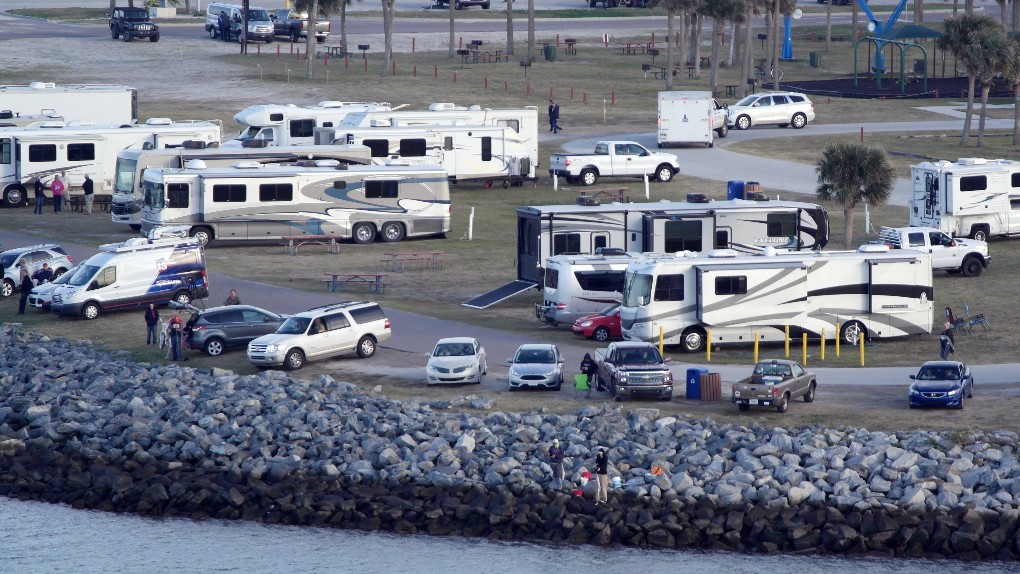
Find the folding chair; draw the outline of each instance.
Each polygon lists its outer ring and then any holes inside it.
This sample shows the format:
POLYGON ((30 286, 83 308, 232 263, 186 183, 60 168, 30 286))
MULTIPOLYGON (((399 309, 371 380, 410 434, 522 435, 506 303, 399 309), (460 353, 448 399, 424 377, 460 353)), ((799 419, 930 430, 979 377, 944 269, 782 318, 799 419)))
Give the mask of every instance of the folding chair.
POLYGON ((945 309, 946 319, 950 324, 950 328, 954 330, 959 330, 965 332, 969 332, 969 327, 966 320, 956 318, 950 306, 946 306, 945 309))
POLYGON ((979 314, 972 316, 970 315, 969 304, 965 304, 965 314, 968 331, 969 333, 971 327, 979 324, 983 326, 985 330, 992 330, 989 323, 983 314, 979 314))
POLYGON ((583 373, 574 375, 574 387, 578 392, 579 397, 583 392, 587 398, 590 398, 591 391, 591 387, 588 381, 588 375, 583 373))

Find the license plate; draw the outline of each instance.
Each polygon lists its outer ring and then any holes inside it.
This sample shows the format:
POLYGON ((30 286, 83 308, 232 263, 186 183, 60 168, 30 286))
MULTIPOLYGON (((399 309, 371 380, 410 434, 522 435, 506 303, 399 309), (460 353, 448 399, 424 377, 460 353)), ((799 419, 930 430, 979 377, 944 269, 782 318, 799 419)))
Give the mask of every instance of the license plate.
POLYGON ((749 404, 754 405, 758 405, 759 403, 760 402, 756 399, 750 399, 749 402, 749 404))

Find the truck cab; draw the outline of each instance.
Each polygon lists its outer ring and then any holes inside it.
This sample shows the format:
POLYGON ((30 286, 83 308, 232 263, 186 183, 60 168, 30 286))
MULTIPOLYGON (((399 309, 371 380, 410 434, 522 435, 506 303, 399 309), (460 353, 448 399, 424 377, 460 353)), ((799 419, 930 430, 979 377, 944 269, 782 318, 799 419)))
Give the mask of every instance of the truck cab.
POLYGON ((939 229, 924 227, 915 227, 895 228, 883 227, 880 232, 878 243, 884 243, 892 249, 910 249, 931 254, 933 270, 944 270, 951 274, 961 273, 968 277, 976 277, 990 264, 991 258, 988 254, 987 242, 968 239, 954 238, 939 229))

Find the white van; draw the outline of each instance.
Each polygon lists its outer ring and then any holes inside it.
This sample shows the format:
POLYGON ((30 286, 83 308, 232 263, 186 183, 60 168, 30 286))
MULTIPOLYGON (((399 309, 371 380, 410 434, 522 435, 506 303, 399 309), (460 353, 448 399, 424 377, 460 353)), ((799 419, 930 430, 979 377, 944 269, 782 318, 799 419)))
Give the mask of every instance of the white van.
POLYGON ((173 300, 183 303, 208 296, 209 285, 202 246, 196 239, 172 237, 156 239, 133 238, 121 243, 101 245, 100 252, 80 264, 66 283, 53 292, 51 310, 61 316, 79 315, 85 319, 96 319, 102 312, 140 308, 152 303, 164 305, 173 300))
MULTIPOLYGON (((243 6, 239 4, 211 3, 207 7, 205 29, 213 40, 222 38, 219 25, 219 17, 221 12, 225 14, 231 23, 226 40, 235 40, 240 41, 243 24, 243 6)), ((274 24, 270 17, 269 12, 263 8, 249 7, 248 12, 247 40, 252 41, 264 41, 271 44, 274 37, 274 24)))

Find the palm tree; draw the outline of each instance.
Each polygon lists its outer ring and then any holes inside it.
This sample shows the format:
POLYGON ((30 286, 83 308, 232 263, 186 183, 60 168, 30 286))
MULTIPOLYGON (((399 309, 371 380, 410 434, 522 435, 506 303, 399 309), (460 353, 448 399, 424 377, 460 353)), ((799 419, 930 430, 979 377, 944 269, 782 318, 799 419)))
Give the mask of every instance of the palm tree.
POLYGON ((396 7, 396 0, 382 0, 384 32, 384 45, 383 64, 380 75, 384 76, 389 72, 392 55, 393 23, 396 7))
MULTIPOLYGON (((1007 79, 1014 92, 1014 101, 1020 100, 1020 38, 1011 35, 1012 44, 1011 49, 1013 56, 1009 58, 1001 73, 1003 77, 1007 79)), ((1014 122, 1012 136, 1012 145, 1020 145, 1020 106, 1014 105, 1014 122)))
POLYGON ((858 143, 836 143, 823 149, 822 156, 815 165, 818 178, 817 197, 821 200, 833 200, 843 208, 845 229, 844 242, 845 248, 850 249, 852 244, 854 214, 857 206, 862 203, 874 206, 880 206, 887 202, 891 195, 895 174, 884 152, 878 148, 858 143))
MULTIPOLYGON (((305 51, 306 69, 306 78, 312 78, 314 73, 315 36, 314 31, 318 20, 338 11, 345 13, 345 8, 352 0, 294 0, 294 10, 308 13, 308 26, 305 51)), ((342 20, 341 30, 343 42, 346 46, 345 27, 345 20, 342 20)))
POLYGON ((967 104, 963 129, 960 142, 961 147, 967 145, 970 132, 970 124, 973 112, 975 86, 978 76, 986 75, 990 78, 994 76, 994 66, 997 61, 997 56, 988 52, 993 49, 1001 49, 1002 45, 993 30, 1003 30, 1002 26, 988 15, 965 14, 957 17, 951 16, 944 20, 944 32, 936 41, 936 45, 941 49, 952 52, 955 58, 962 63, 968 76, 967 104))
MULTIPOLYGON (((660 0, 658 5, 666 9, 667 13, 667 70, 673 70, 677 62, 686 64, 687 28, 685 21, 685 15, 689 12, 694 10, 699 5, 701 0, 660 0), (677 43, 680 49, 680 54, 674 54, 675 18, 678 14, 681 20, 679 28, 681 34, 677 43)), ((665 88, 669 90, 673 89, 673 76, 668 72, 665 76, 665 88)))
POLYGON ((981 32, 980 44, 985 47, 986 58, 984 64, 984 70, 978 79, 981 89, 981 107, 979 115, 979 121, 976 147, 982 147, 987 113, 987 104, 994 78, 1012 65, 1011 60, 1018 56, 1014 50, 1015 44, 1001 25, 981 32))
POLYGON ((706 0, 699 9, 700 14, 710 17, 713 21, 712 34, 711 61, 709 84, 711 93, 715 93, 718 86, 718 70, 720 47, 720 40, 722 36, 726 20, 736 20, 745 10, 744 0, 706 0))

